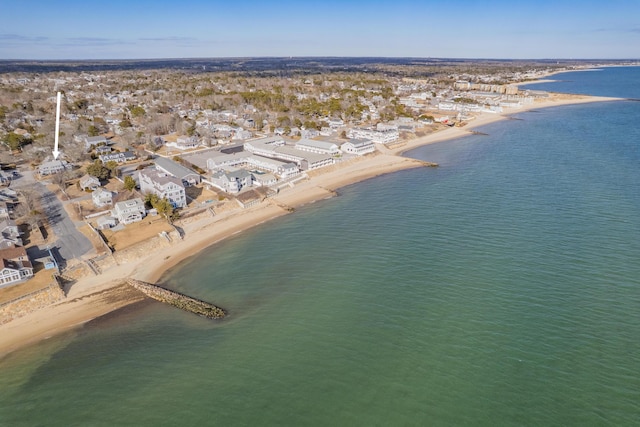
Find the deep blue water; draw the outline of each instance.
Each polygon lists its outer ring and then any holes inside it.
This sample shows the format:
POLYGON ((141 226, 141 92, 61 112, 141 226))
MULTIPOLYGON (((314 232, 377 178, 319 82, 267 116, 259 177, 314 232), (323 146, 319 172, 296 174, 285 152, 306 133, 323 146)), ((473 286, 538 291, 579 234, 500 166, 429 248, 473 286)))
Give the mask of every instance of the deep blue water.
MULTIPOLYGON (((550 108, 515 115, 520 119, 495 123, 482 129, 488 136, 478 135, 416 149, 407 155, 440 163, 441 167, 403 171, 344 188, 339 197, 310 205, 208 249, 163 279, 168 286, 220 304, 231 312, 228 320, 213 323, 156 303, 146 303, 93 322, 84 328, 15 353, 0 362, 0 425, 386 425, 638 425, 640 419, 640 103, 625 101, 550 108)), ((608 96, 638 97, 640 69, 615 68, 575 74, 582 81, 576 91, 608 96), (605 91, 602 79, 622 85, 605 91)))

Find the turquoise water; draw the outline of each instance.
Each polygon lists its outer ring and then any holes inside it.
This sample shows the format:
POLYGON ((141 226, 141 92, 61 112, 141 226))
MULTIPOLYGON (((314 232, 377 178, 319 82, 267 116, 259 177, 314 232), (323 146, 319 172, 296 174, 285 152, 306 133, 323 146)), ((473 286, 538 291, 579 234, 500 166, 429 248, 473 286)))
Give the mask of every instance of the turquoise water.
MULTIPOLYGON (((342 189, 339 197, 311 205, 213 247, 163 279, 168 286, 221 305, 230 311, 229 319, 214 323, 150 301, 95 321, 81 329, 14 353, 0 361, 0 426, 213 425, 640 425, 640 102, 618 102, 546 109, 517 115, 520 120, 505 121, 482 128, 489 136, 474 136, 413 150, 409 156, 441 163, 441 168, 403 171, 342 189)), ((630 96, 640 85, 640 71, 626 68, 630 96)), ((585 73, 596 82, 608 76, 606 71, 585 73)))

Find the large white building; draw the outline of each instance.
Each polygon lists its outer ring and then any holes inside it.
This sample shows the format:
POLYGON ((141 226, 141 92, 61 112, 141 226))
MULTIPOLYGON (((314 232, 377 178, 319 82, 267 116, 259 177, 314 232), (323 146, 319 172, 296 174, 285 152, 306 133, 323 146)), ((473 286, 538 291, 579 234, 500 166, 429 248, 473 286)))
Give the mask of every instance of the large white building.
POLYGON ((342 144, 341 149, 344 153, 355 154, 361 156, 370 153, 375 152, 375 146, 373 142, 369 140, 363 139, 354 139, 349 141, 342 144))
POLYGON ((375 143, 379 143, 384 144, 395 142, 399 139, 399 133, 397 129, 382 130, 363 128, 354 128, 348 130, 347 135, 350 139, 366 139, 370 140, 375 143))
MULTIPOLYGON (((244 150, 260 156, 281 160, 294 163, 302 170, 312 170, 329 165, 334 164, 333 154, 304 151, 295 147, 287 146, 282 138, 276 137, 272 137, 244 142, 244 150)), ((311 147, 307 143, 306 147, 311 147)))
POLYGON ((304 151, 320 154, 336 155, 341 153, 337 145, 329 142, 312 140, 302 138, 295 144, 295 148, 299 150, 304 151))
POLYGON ((176 208, 184 208, 187 204, 185 188, 181 179, 154 169, 147 168, 139 171, 139 181, 140 189, 143 194, 150 193, 156 194, 160 199, 165 198, 176 208))

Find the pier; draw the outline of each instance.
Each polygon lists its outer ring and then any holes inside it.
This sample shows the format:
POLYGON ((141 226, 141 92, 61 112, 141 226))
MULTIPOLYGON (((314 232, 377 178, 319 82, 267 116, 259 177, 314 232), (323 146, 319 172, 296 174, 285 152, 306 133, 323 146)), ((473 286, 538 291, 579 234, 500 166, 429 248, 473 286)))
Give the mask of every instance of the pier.
POLYGON ((168 289, 142 281, 132 279, 128 279, 127 283, 134 288, 151 298, 156 300, 173 306, 192 313, 212 319, 219 319, 225 317, 226 313, 223 309, 214 305, 168 289))

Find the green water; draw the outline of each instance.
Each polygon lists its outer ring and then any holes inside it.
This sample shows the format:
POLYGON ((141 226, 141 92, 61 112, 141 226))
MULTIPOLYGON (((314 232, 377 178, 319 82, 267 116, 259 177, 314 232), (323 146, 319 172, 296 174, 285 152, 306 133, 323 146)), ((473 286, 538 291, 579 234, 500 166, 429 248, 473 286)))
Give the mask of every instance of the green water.
POLYGON ((342 189, 340 197, 319 202, 213 247, 165 277, 164 284, 226 308, 231 316, 217 323, 151 302, 140 304, 89 324, 81 329, 12 354, 0 361, 0 426, 316 425, 528 425, 639 425, 640 421, 640 151, 640 103, 622 102, 547 109, 517 116, 523 120, 497 123, 482 130, 491 136, 476 136, 419 149, 409 155, 440 163, 442 167, 399 172, 342 189))

